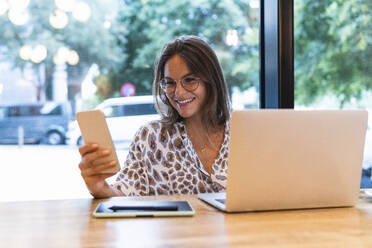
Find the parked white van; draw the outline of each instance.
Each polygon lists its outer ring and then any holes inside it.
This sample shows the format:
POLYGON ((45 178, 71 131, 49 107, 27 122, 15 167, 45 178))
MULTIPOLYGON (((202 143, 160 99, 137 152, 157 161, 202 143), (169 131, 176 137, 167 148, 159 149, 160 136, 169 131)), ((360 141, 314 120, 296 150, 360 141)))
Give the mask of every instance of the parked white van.
MULTIPOLYGON (((104 114, 113 140, 115 144, 122 143, 129 144, 132 140, 139 127, 149 122, 150 121, 159 119, 160 117, 155 109, 153 96, 149 95, 150 96, 138 96, 114 98, 107 99, 97 106, 96 109, 102 110, 104 114)), ((76 120, 70 124, 67 134, 67 143, 73 145, 82 145, 83 143, 79 127, 76 120)))

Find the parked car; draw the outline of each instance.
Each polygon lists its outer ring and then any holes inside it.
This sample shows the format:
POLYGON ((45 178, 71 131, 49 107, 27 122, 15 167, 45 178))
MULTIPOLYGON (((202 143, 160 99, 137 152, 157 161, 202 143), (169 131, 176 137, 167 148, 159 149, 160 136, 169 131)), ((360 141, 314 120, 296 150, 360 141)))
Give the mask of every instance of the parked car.
MULTIPOLYGON (((130 143, 136 132, 140 126, 145 124, 149 121, 159 119, 160 117, 156 111, 154 105, 153 96, 134 96, 132 97, 124 97, 107 99, 97 106, 96 109, 102 110, 104 114, 114 143, 130 143)), ((73 145, 82 145, 83 143, 80 130, 77 121, 73 121, 69 126, 69 129, 67 133, 67 143, 73 145)))
POLYGON ((44 104, 27 104, 5 105, 0 106, 0 143, 5 144, 17 144, 21 139, 23 143, 39 143, 41 142, 54 145, 65 143, 65 135, 68 128, 68 124, 72 117, 71 105, 67 102, 47 102, 44 104))

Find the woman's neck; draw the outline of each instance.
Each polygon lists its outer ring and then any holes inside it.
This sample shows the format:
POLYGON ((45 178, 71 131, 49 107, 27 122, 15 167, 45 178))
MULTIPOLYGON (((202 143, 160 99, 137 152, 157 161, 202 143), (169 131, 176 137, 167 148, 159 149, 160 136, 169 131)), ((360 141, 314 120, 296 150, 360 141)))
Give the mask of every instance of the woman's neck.
POLYGON ((224 139, 224 125, 216 127, 207 126, 203 123, 201 119, 189 119, 184 121, 186 129, 187 134, 198 157, 207 172, 211 174, 213 164, 215 160, 218 156, 222 144, 224 139))
POLYGON ((206 138, 208 139, 210 135, 212 135, 218 133, 223 132, 224 128, 224 125, 215 127, 202 122, 204 121, 202 119, 199 115, 195 117, 186 119, 184 121, 187 132, 193 136, 198 136, 203 139, 206 138))

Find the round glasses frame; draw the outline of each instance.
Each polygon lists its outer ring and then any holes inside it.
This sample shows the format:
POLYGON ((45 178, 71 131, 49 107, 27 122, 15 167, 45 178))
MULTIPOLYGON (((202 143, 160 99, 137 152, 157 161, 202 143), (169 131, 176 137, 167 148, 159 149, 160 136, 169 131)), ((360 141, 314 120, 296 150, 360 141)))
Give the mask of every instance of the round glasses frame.
POLYGON ((178 80, 168 79, 164 78, 159 81, 159 84, 162 90, 167 94, 174 93, 177 87, 177 81, 179 81, 182 87, 186 90, 190 92, 192 92, 196 90, 201 82, 203 82, 200 78, 196 77, 188 76, 178 80))

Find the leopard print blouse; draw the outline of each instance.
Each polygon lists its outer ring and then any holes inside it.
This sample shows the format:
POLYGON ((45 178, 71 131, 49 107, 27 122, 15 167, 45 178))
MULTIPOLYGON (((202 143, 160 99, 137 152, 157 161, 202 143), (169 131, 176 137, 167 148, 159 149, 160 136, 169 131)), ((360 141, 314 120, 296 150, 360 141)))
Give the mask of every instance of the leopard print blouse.
POLYGON ((206 171, 200 161, 190 139, 188 137, 185 126, 183 122, 178 122, 173 125, 164 124, 157 120, 149 123, 141 127, 137 132, 129 149, 129 153, 125 162, 125 166, 118 175, 115 182, 112 186, 120 190, 127 196, 159 195, 208 193, 225 191, 227 178, 227 167, 229 148, 229 122, 226 123, 224 139, 218 156, 215 160, 210 175, 206 171))

